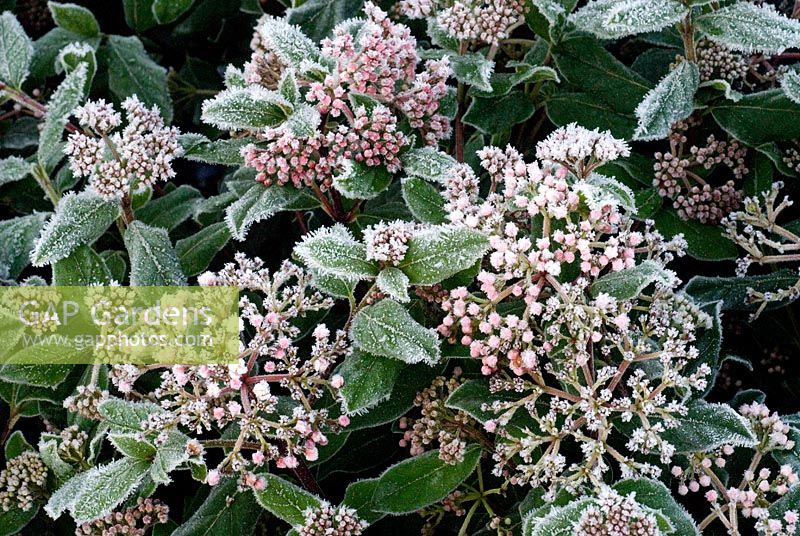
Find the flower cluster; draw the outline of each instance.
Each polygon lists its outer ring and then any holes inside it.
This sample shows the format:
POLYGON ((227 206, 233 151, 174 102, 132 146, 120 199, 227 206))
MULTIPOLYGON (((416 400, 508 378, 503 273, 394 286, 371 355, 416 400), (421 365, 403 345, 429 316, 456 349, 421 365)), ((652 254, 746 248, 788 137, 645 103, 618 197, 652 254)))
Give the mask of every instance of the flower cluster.
POLYGON ((361 106, 355 110, 349 126, 342 125, 335 131, 329 133, 327 137, 327 143, 331 150, 344 159, 362 162, 368 166, 385 165, 390 172, 396 172, 402 167, 399 158, 400 149, 409 144, 408 138, 401 132, 397 130, 397 119, 387 107, 378 105, 368 114, 365 107, 361 106))
POLYGON ((179 129, 165 126, 157 106, 148 109, 135 95, 123 101, 122 106, 126 113, 126 126, 121 130, 115 130, 122 125, 122 116, 103 100, 90 101, 72 112, 85 131, 70 134, 64 150, 69 158, 71 171, 78 177, 88 177, 93 190, 105 198, 117 198, 128 194, 137 185, 149 186, 159 181, 166 181, 176 175, 172 165, 174 159, 183 153, 178 143, 179 129))
POLYGON ((319 508, 309 509, 304 512, 305 520, 303 526, 296 529, 299 536, 360 536, 367 527, 367 523, 359 518, 358 514, 354 509, 342 506, 336 506, 324 501, 319 508))
POLYGON ((623 496, 614 490, 606 487, 601 489, 593 504, 584 510, 573 531, 574 536, 659 536, 660 534, 655 517, 650 513, 644 511, 642 507, 635 501, 635 494, 623 496))
POLYGON ((747 148, 741 145, 735 140, 725 141, 717 140, 713 134, 708 136, 705 146, 692 145, 686 154, 687 137, 685 133, 689 126, 689 122, 680 122, 674 126, 670 139, 670 153, 655 152, 655 158, 653 186, 657 189, 660 196, 672 199, 674 207, 683 219, 692 219, 711 224, 719 223, 724 217, 741 206, 743 194, 737 185, 749 171, 746 165, 747 148), (720 186, 713 186, 698 172, 692 170, 692 168, 711 170, 722 165, 733 175, 733 180, 728 180, 720 186))
POLYGON ((383 222, 367 227, 364 231, 364 240, 366 244, 367 259, 395 266, 401 263, 408 248, 407 243, 412 236, 416 228, 415 224, 399 220, 389 222, 383 222))
POLYGON ((727 46, 716 43, 706 38, 701 38, 696 45, 697 63, 702 81, 708 81, 718 79, 726 80, 732 82, 743 80, 746 76, 749 68, 749 60, 742 55, 729 49, 727 46))
POLYGON ((162 524, 168 521, 169 508, 163 502, 153 499, 140 497, 134 506, 129 507, 121 511, 115 511, 97 520, 80 525, 75 532, 75 536, 114 536, 118 535, 143 536, 156 524, 162 524))
POLYGON ((465 41, 478 41, 496 45, 502 40, 508 38, 515 28, 521 24, 526 10, 526 3, 519 0, 457 0, 453 2, 443 2, 435 0, 401 0, 397 5, 397 12, 411 19, 427 18, 435 15, 438 23, 450 37, 465 41))
POLYGON ((280 185, 291 184, 297 187, 319 184, 323 191, 328 189, 332 183, 333 171, 336 161, 327 154, 326 140, 320 133, 306 138, 300 137, 286 130, 273 129, 263 135, 268 144, 263 149, 252 144, 243 149, 245 165, 256 170, 256 180, 270 186, 276 183, 280 185))
POLYGON ((557 129, 546 138, 538 143, 536 149, 536 155, 538 159, 548 164, 559 164, 573 171, 578 177, 588 177, 593 171, 604 163, 616 160, 617 158, 630 156, 630 148, 624 141, 613 137, 608 131, 600 132, 599 129, 590 130, 580 126, 574 122, 564 127, 557 129))
POLYGON ((0 474, 0 506, 4 512, 15 508, 25 511, 31 510, 34 504, 45 496, 47 481, 48 470, 38 453, 31 451, 26 451, 9 460, 6 467, 0 474))

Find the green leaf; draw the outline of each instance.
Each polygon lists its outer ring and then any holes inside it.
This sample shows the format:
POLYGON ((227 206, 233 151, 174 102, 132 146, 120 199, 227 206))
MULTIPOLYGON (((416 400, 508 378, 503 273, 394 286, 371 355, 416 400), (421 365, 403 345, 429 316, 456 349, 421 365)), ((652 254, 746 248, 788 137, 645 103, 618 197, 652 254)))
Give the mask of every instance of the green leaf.
POLYGON ((626 496, 635 492, 635 499, 637 503, 653 510, 668 519, 674 529, 675 536, 699 536, 700 533, 694 521, 685 508, 674 499, 669 489, 662 483, 658 481, 644 478, 626 479, 617 483, 612 487, 621 495, 626 496))
POLYGON ((30 215, 0 221, 0 266, 5 266, 9 269, 7 276, 15 280, 30 263, 30 253, 40 232, 48 217, 48 213, 36 212, 30 215))
POLYGON ((135 212, 136 218, 151 226, 164 228, 170 231, 186 220, 192 217, 199 202, 203 200, 202 194, 194 186, 182 185, 163 196, 149 202, 135 212))
POLYGON ((236 478, 226 478, 216 486, 212 488, 207 498, 192 514, 188 519, 173 532, 171 536, 228 536, 252 533, 258 520, 261 511, 252 492, 238 492, 238 483, 236 478))
POLYGON ((164 229, 151 227, 137 220, 130 223, 125 232, 124 241, 129 254, 131 267, 130 284, 134 286, 178 286, 186 284, 186 276, 182 273, 179 260, 173 248, 168 235, 164 229))
POLYGON ((75 473, 75 469, 68 463, 62 460, 58 453, 59 440, 53 439, 45 440, 41 438, 38 447, 39 452, 42 459, 45 464, 51 470, 58 480, 59 484, 71 478, 75 473))
POLYGON ((381 270, 377 277, 376 282, 379 289, 390 297, 402 303, 409 302, 409 297, 407 291, 410 283, 408 277, 400 269, 393 267, 388 267, 381 270))
POLYGON ((50 1, 48 4, 49 10, 56 25, 66 30, 85 37, 93 37, 98 36, 100 32, 100 28, 98 23, 91 11, 85 7, 69 3, 61 3, 50 1))
POLYGON ((85 473, 81 480, 80 490, 69 510, 76 523, 82 523, 96 519, 109 513, 129 496, 143 479, 150 462, 128 458, 122 458, 106 465, 94 467, 85 473))
POLYGON ((449 169, 457 165, 457 161, 451 156, 435 148, 426 146, 426 147, 412 149, 406 152, 401 155, 401 160, 405 173, 412 177, 423 179, 427 181, 434 182, 443 183, 449 169))
POLYGON ((249 137, 217 140, 212 141, 202 135, 193 133, 179 135, 179 142, 184 151, 182 156, 188 160, 213 164, 219 164, 233 166, 240 166, 244 164, 244 159, 241 154, 242 148, 254 142, 254 138, 249 137))
POLYGON ((654 32, 681 21, 689 10, 678 0, 664 0, 656 2, 649 0, 628 0, 624 2, 617 0, 593 0, 570 16, 570 20, 580 29, 588 31, 603 39, 615 39, 631 35, 649 32, 654 32))
POLYGON ((89 94, 93 80, 97 70, 97 62, 94 48, 90 45, 83 43, 72 43, 60 51, 57 57, 56 62, 57 72, 64 72, 68 74, 73 72, 85 63, 87 69, 86 78, 83 90, 83 94, 89 94))
POLYGON ((614 272, 610 272, 600 277, 591 285, 590 290, 592 296, 597 297, 600 293, 605 293, 619 300, 628 300, 637 297, 645 288, 654 283, 659 282, 669 286, 672 280, 672 276, 662 265, 650 260, 646 260, 633 267, 614 272))
POLYGON ((35 506, 26 511, 21 510, 15 507, 8 510, 0 509, 0 536, 11 536, 20 533, 33 519, 39 513, 39 507, 35 506))
POLYGON ((73 110, 80 104, 84 97, 84 91, 88 74, 88 66, 82 63, 75 70, 68 74, 53 94, 48 103, 43 125, 40 134, 37 156, 40 165, 46 168, 53 157, 61 158, 61 141, 64 127, 73 110))
POLYGON ((33 43, 34 50, 30 65, 30 75, 38 81, 42 81, 47 78, 56 74, 57 59, 60 53, 64 48, 73 43, 84 43, 96 50, 100 42, 100 37, 85 37, 68 31, 58 27, 55 27, 33 43))
POLYGON ((483 133, 492 135, 502 133, 509 130, 516 124, 524 122, 534 114, 535 106, 523 91, 512 91, 499 98, 485 98, 475 97, 463 117, 464 123, 473 126, 483 133))
POLYGON ((770 5, 758 6, 749 2, 737 2, 697 17, 695 22, 699 30, 709 36, 712 41, 725 45, 734 50, 747 53, 760 52, 770 54, 781 54, 785 49, 800 47, 800 22, 783 16, 770 5))
POLYGON ((687 416, 677 416, 677 427, 669 429, 662 434, 664 439, 674 445, 677 453, 707 452, 720 447, 725 444, 736 446, 753 447, 758 441, 748 421, 729 406, 721 404, 713 404, 700 400, 694 400, 688 406, 689 410, 687 416))
POLYGON ((141 460, 151 461, 156 454, 156 448, 149 442, 142 439, 139 434, 123 433, 112 433, 107 436, 111 443, 119 452, 128 457, 141 460))
POLYGON ((458 82, 474 87, 480 90, 490 92, 492 91, 491 78, 494 71, 494 62, 479 54, 473 53, 469 53, 464 55, 456 55, 454 54, 449 56, 454 75, 458 82))
POLYGON ((4 11, 0 17, 0 80, 15 88, 19 88, 28 76, 33 53, 33 44, 16 18, 10 11, 4 11))
POLYGON ((54 263, 52 268, 53 272, 53 284, 59 286, 87 286, 97 284, 107 285, 111 282, 112 276, 102 258, 90 247, 85 244, 75 249, 69 256, 54 263))
POLYGON ((312 106, 303 103, 295 104, 292 114, 288 118, 284 126, 289 132, 298 137, 303 138, 308 138, 314 135, 320 125, 321 117, 317 109, 312 106))
POLYGON ((770 505, 768 509, 769 513, 769 518, 782 520, 785 513, 791 510, 797 512, 800 508, 800 486, 794 484, 785 495, 770 505))
POLYGON ((381 475, 373 496, 374 505, 377 511, 395 514, 411 513, 442 500, 469 476, 475 470, 481 454, 481 448, 477 445, 470 445, 466 450, 463 461, 450 465, 440 459, 438 450, 429 451, 394 465, 381 475))
POLYGON ((694 108, 693 99, 699 84, 699 70, 695 62, 682 61, 667 75, 656 86, 644 99, 636 109, 638 124, 634 139, 645 141, 666 138, 673 124, 691 115, 694 108))
POLYGON ((123 4, 125 19, 128 26, 137 32, 143 32, 157 25, 153 11, 153 6, 154 0, 123 0, 123 4))
POLYGON ((439 341, 435 331, 427 329, 415 321, 401 305, 392 300, 384 299, 375 304, 362 308, 355 317, 351 325, 350 334, 356 348, 380 356, 396 359, 411 364, 421 362, 433 365, 439 361, 440 355, 439 341))
POLYGON ((167 433, 166 440, 158 446, 150 471, 150 475, 156 484, 166 484, 171 482, 170 473, 189 459, 189 454, 186 449, 189 437, 177 430, 172 430, 167 433))
POLYGON ((202 108, 202 121, 224 130, 253 129, 275 127, 286 121, 293 109, 292 104, 277 92, 268 90, 260 86, 251 86, 244 88, 233 88, 222 91, 213 98, 205 101, 202 108))
POLYGON ((339 393, 343 400, 342 409, 347 415, 367 410, 382 401, 388 399, 392 392, 395 383, 405 364, 395 359, 370 354, 362 351, 357 350, 348 356, 337 371, 344 379, 344 384, 339 393))
POLYGON ((402 262, 398 267, 409 277, 411 283, 417 285, 429 285, 438 283, 474 265, 476 261, 480 259, 488 248, 488 239, 481 233, 470 229, 447 226, 436 226, 417 233, 407 242, 408 248, 402 262))
POLYGON ((796 104, 800 104, 800 73, 794 70, 785 73, 781 80, 781 88, 786 96, 793 102, 796 104))
POLYGON ((428 182, 418 177, 407 177, 402 180, 402 192, 403 198, 411 213, 417 220, 424 223, 437 224, 441 224, 447 222, 447 213, 444 208, 445 200, 436 188, 428 182))
POLYGON ((354 239, 350 232, 339 223, 331 227, 322 228, 304 237, 302 241, 295 246, 294 254, 300 258, 306 266, 318 273, 352 281, 374 278, 377 274, 377 268, 376 264, 367 260, 366 255, 366 246, 354 239))
POLYGON ((9 183, 18 181, 24 179, 31 171, 31 164, 20 157, 12 156, 0 160, 0 186, 9 183))
POLYGON ((224 222, 219 222, 209 226, 190 236, 177 242, 175 248, 178 255, 183 273, 189 276, 197 275, 207 268, 217 253, 223 249, 230 239, 230 231, 224 222))
POLYGON ((105 420, 115 429, 131 432, 140 432, 143 430, 142 423, 147 421, 149 415, 152 414, 166 413, 159 405, 148 402, 132 402, 116 398, 109 398, 101 402, 98 406, 98 410, 105 420))
POLYGON ((341 22, 359 14, 364 4, 364 0, 308 0, 298 7, 289 10, 287 19, 290 24, 298 25, 311 38, 318 42, 324 38, 330 36, 334 27, 341 22))
POLYGON ((108 82, 110 90, 117 99, 122 100, 132 95, 136 95, 147 106, 157 105, 165 122, 170 122, 172 117, 172 103, 167 86, 167 71, 148 56, 140 40, 136 36, 126 37, 112 35, 108 37, 107 45, 109 78, 108 82))
POLYGON ((575 122, 589 129, 598 128, 610 131, 614 136, 626 139, 633 137, 637 122, 632 110, 624 113, 616 110, 614 106, 588 93, 576 92, 559 92, 547 99, 547 111, 548 117, 555 125, 562 126, 575 122))
POLYGON ((747 95, 737 102, 731 101, 725 101, 713 107, 712 112, 714 118, 721 127, 732 136, 751 146, 758 146, 768 142, 800 138, 800 105, 794 103, 779 89, 775 89, 747 95))
POLYGON ((260 183, 256 183, 235 202, 226 209, 225 221, 229 228, 234 239, 240 241, 244 240, 251 225, 268 218, 278 212, 289 210, 301 210, 315 208, 319 205, 318 201, 303 189, 298 189, 291 186, 282 186, 274 185, 267 187, 260 183))
POLYGON ((686 285, 685 292, 690 295, 698 302, 702 303, 707 302, 722 301, 722 309, 734 311, 753 311, 757 306, 748 304, 746 300, 748 295, 748 289, 753 289, 759 292, 769 293, 788 288, 794 285, 798 279, 797 272, 790 270, 781 270, 770 274, 741 277, 721 277, 695 276, 686 285))
POLYGON ((589 507, 593 502, 589 499, 583 499, 568 503, 564 506, 552 506, 543 510, 541 515, 534 514, 526 516, 523 520, 523 536, 573 536, 574 532, 573 529, 579 520, 585 509, 589 507))
POLYGON ((360 480, 350 483, 347 488, 342 503, 347 506, 356 510, 360 519, 373 523, 384 517, 384 513, 374 510, 372 500, 375 490, 379 484, 379 478, 360 480))
POLYGON ((81 245, 92 243, 103 234, 119 215, 119 205, 116 200, 108 201, 93 193, 86 191, 79 194, 69 193, 62 198, 53 214, 45 225, 33 249, 31 257, 35 267, 50 264, 66 257, 81 245))
POLYGON ((266 486, 264 490, 254 491, 257 502, 265 509, 277 517, 292 525, 303 525, 305 518, 303 511, 310 508, 315 510, 321 506, 321 500, 316 496, 274 474, 266 474, 262 475, 266 480, 266 486))
POLYGON ((667 238, 671 238, 678 234, 682 234, 688 245, 687 253, 698 260, 717 261, 735 259, 738 253, 734 244, 723 235, 719 227, 701 224, 695 220, 684 221, 672 210, 662 210, 653 217, 655 228, 667 238))
POLYGON ((24 452, 34 450, 32 446, 27 441, 21 431, 17 430, 10 435, 6 441, 4 448, 5 460, 8 461, 18 456, 24 452))
POLYGON ((350 160, 344 162, 344 170, 333 178, 333 186, 348 199, 372 199, 388 188, 392 180, 392 174, 383 166, 371 166, 350 160))
POLYGON ((168 24, 176 20, 192 7, 194 0, 154 0, 152 4, 152 10, 155 21, 159 24, 168 24))

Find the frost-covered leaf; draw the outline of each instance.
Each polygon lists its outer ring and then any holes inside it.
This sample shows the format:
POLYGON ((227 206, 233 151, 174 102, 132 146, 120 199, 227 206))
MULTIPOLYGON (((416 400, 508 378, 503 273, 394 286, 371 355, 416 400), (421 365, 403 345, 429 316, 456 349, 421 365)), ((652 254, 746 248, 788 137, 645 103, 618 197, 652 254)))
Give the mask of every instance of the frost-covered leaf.
POLYGON ((530 2, 547 21, 551 25, 559 24, 567 14, 567 10, 561 1, 555 0, 532 0, 530 2))
POLYGON ((737 258, 737 250, 733 243, 723 235, 719 227, 703 224, 695 220, 682 220, 674 210, 660 210, 653 218, 657 230, 667 238, 671 238, 679 234, 683 236, 688 245, 687 252, 691 257, 702 260, 716 261, 733 259, 737 258))
POLYGON ((206 269, 216 254, 223 249, 230 239, 231 233, 225 222, 217 222, 186 238, 177 241, 175 248, 178 255, 183 273, 188 276, 197 275, 206 269))
POLYGON ((638 119, 638 126, 634 136, 635 140, 653 140, 667 137, 671 126, 676 122, 690 116, 693 110, 693 100, 699 84, 699 70, 695 62, 682 61, 667 75, 658 84, 644 99, 636 109, 635 113, 638 119))
POLYGON ((381 270, 377 277, 376 282, 379 289, 390 297, 402 303, 409 302, 409 297, 408 295, 409 279, 400 269, 393 267, 388 267, 381 270))
POLYGON ((69 374, 73 370, 73 365, 53 364, 2 364, 0 367, 0 380, 8 382, 30 386, 54 388, 64 382, 69 374))
POLYGON ((310 508, 315 509, 321 507, 321 500, 316 496, 274 474, 263 474, 266 481, 265 489, 254 492, 257 502, 265 509, 277 517, 292 525, 303 525, 305 518, 303 511, 310 508))
POLYGON ((592 295, 596 297, 601 293, 605 293, 615 298, 622 300, 632 299, 638 296, 645 288, 654 283, 670 284, 674 276, 660 264, 650 260, 646 260, 633 267, 614 272, 610 272, 597 279, 591 286, 590 290, 592 295))
POLYGON ((377 268, 376 264, 367 260, 366 255, 366 246, 356 240, 344 226, 337 224, 332 227, 322 228, 305 236, 302 241, 295 246, 294 253, 310 268, 318 273, 354 281, 374 278, 377 274, 377 268))
POLYGON ((150 475, 156 484, 165 484, 171 482, 170 473, 183 463, 190 459, 186 447, 189 437, 182 433, 176 430, 167 431, 167 436, 164 442, 158 445, 150 470, 150 475))
POLYGON ((580 500, 571 502, 564 506, 556 506, 545 510, 542 516, 530 515, 523 519, 523 536, 574 536, 573 528, 580 518, 584 510, 592 504, 592 500, 587 499, 580 500))
POLYGON ((95 51, 91 45, 84 43, 72 43, 60 51, 56 60, 56 71, 59 73, 63 72, 68 74, 79 68, 81 64, 85 64, 87 71, 83 93, 88 95, 97 69, 97 63, 95 51))
POLYGON ((278 212, 288 210, 301 210, 315 208, 319 205, 318 201, 307 193, 304 189, 300 189, 289 186, 282 186, 274 185, 267 187, 260 183, 255 183, 235 202, 226 209, 225 221, 231 231, 233 238, 239 241, 244 240, 251 225, 268 218, 278 212))
POLYGON ((90 10, 82 6, 70 3, 61 3, 50 1, 48 4, 49 10, 56 25, 63 29, 85 37, 94 37, 100 34, 100 28, 96 19, 90 10))
POLYGON ((271 127, 275 127, 286 121, 293 109, 292 104, 277 92, 268 90, 260 86, 250 86, 246 88, 234 88, 225 90, 203 103, 202 119, 204 122, 225 130, 246 129, 255 129, 271 127))
POLYGON ((284 128, 296 136, 302 138, 307 138, 313 136, 320 124, 321 118, 319 111, 315 107, 302 103, 294 104, 294 109, 284 125, 284 128))
POLYGON ((451 226, 442 225, 430 228, 417 233, 407 242, 408 247, 404 259, 398 267, 409 277, 411 283, 417 285, 429 285, 438 283, 470 267, 483 256, 488 247, 488 240, 482 233, 473 230, 451 226))
POLYGON ((748 421, 729 406, 721 404, 713 404, 700 400, 694 400, 689 405, 688 415, 677 417, 678 422, 677 427, 667 430, 663 435, 665 439, 675 446, 677 453, 706 452, 718 448, 725 444, 750 447, 756 444, 756 437, 748 421))
POLYGON ((298 25, 312 38, 316 41, 320 41, 324 38, 330 36, 334 27, 340 23, 360 13, 365 0, 308 0, 297 7, 288 11, 288 22, 298 25))
POLYGON ((265 41, 268 49, 273 50, 285 64, 294 69, 298 75, 303 75, 307 69, 308 62, 322 65, 324 61, 320 50, 316 44, 308 37, 303 32, 298 26, 282 19, 268 18, 259 25, 258 31, 265 41))
POLYGON ((787 97, 796 104, 800 104, 800 73, 794 70, 793 70, 786 73, 781 79, 781 88, 787 97))
POLYGON ((310 270, 313 275, 312 285, 322 292, 331 296, 339 298, 348 299, 352 297, 354 289, 358 281, 354 281, 319 273, 314 270, 310 270))
POLYGON ((191 186, 182 185, 163 196, 149 202, 135 211, 136 219, 154 227, 159 227, 171 230, 194 215, 197 203, 202 201, 203 197, 199 190, 191 186))
POLYGON ((688 282, 684 290, 698 302, 703 303, 721 300, 723 310, 744 311, 753 310, 758 306, 747 303, 748 289, 753 289, 759 292, 773 292, 790 287, 796 283, 798 279, 797 273, 792 270, 780 270, 769 274, 740 277, 721 277, 695 276, 688 282))
POLYGON ((374 509, 372 500, 375 490, 379 484, 379 478, 368 479, 360 480, 350 483, 347 488, 342 503, 356 510, 359 517, 369 523, 373 523, 385 516, 382 512, 378 512, 374 509))
POLYGON ((67 75, 53 94, 48 103, 43 125, 40 134, 37 156, 39 163, 43 166, 47 167, 53 157, 57 155, 60 157, 62 134, 69 115, 82 101, 88 73, 86 64, 81 64, 78 68, 67 75))
POLYGON ((227 478, 212 488, 207 498, 191 515, 188 519, 173 532, 170 536, 229 536, 243 534, 251 534, 257 522, 261 511, 253 494, 248 491, 242 492, 238 491, 238 478, 227 478))
POLYGON ((251 137, 218 140, 212 141, 200 134, 188 133, 179 136, 179 143, 184 150, 183 157, 189 160, 213 164, 236 166, 243 165, 244 159, 241 153, 242 148, 256 141, 251 137))
POLYGON ((20 533, 33 519, 39 513, 39 507, 35 506, 25 511, 13 506, 8 510, 0 509, 0 536, 11 536, 20 533))
POLYGON ((672 533, 676 536, 699 536, 699 531, 692 518, 685 508, 673 498, 668 488, 662 483, 658 481, 644 478, 622 480, 612 487, 624 497, 635 492, 635 499, 637 503, 654 511, 665 517, 670 523, 674 529, 672 533))
POLYGON ((0 160, 0 186, 9 183, 21 180, 27 176, 31 170, 31 164, 20 157, 15 156, 11 156, 0 160))
POLYGON ((66 480, 74 475, 75 469, 69 464, 62 460, 58 453, 58 449, 59 441, 55 439, 40 440, 38 448, 41 458, 48 468, 55 475, 59 482, 66 480))
POLYGON ((11 434, 5 442, 4 449, 5 458, 7 461, 17 457, 24 452, 34 450, 32 446, 27 441, 21 431, 17 430, 11 434))
POLYGON ((733 137, 749 145, 756 147, 770 142, 793 139, 800 137, 800 106, 789 99, 781 89, 774 89, 746 95, 738 101, 728 101, 717 104, 712 109, 713 116, 717 123, 733 137))
POLYGON ((407 177, 402 180, 402 194, 408 208, 412 215, 420 222, 434 224, 441 224, 447 222, 447 213, 444 208, 445 200, 436 188, 428 182, 418 177, 407 177))
POLYGON ((663 0, 659 1, 647 0, 593 0, 570 16, 570 20, 580 29, 588 31, 601 38, 615 39, 627 36, 648 32, 654 32, 678 22, 684 18, 688 10, 679 0, 663 0))
POLYGON ((141 432, 143 429, 142 423, 146 421, 149 415, 155 413, 166 413, 161 407, 155 404, 147 402, 132 402, 116 398, 110 398, 101 402, 98 406, 98 410, 106 422, 107 422, 115 429, 125 432, 141 432))
POLYGON ((713 80, 708 80, 700 83, 697 89, 709 88, 722 93, 726 99, 737 102, 744 96, 742 93, 733 89, 729 81, 720 79, 715 79, 713 80))
POLYGON ((357 350, 352 355, 348 356, 337 371, 344 379, 344 384, 340 391, 343 401, 342 410, 349 415, 367 410, 382 401, 388 399, 391 394, 397 378, 405 366, 403 362, 392 358, 379 356, 357 350))
POLYGON ((435 331, 424 327, 414 320, 404 307, 392 300, 384 299, 375 304, 364 307, 357 314, 352 323, 350 334, 356 348, 377 355, 400 360, 410 364, 421 362, 432 364, 439 362, 440 354, 439 341, 435 331))
POLYGON ((62 286, 85 286, 97 284, 107 285, 111 282, 112 276, 103 259, 90 247, 82 244, 66 257, 57 261, 52 265, 53 285, 62 286))
POLYGON ((57 207, 55 212, 45 225, 34 247, 31 257, 35 266, 41 266, 52 263, 66 257, 80 245, 92 243, 106 231, 119 214, 119 204, 115 201, 108 201, 95 194, 86 191, 79 194, 69 193, 62 198, 57 207))
POLYGON ((635 195, 631 189, 617 180, 597 173, 593 173, 586 179, 576 185, 576 189, 587 195, 587 202, 592 209, 594 204, 601 205, 611 204, 620 207, 629 214, 634 215, 637 213, 635 195))
POLYGON ((125 231, 124 241, 129 254, 131 267, 130 282, 132 286, 178 286, 186 284, 186 278, 181 269, 180 263, 166 230, 149 226, 137 220, 132 222, 125 231))
POLYGON ((374 491, 373 500, 375 509, 382 512, 397 514, 411 513, 439 501, 445 497, 472 474, 480 458, 481 450, 480 446, 474 444, 467 447, 463 461, 450 465, 440 459, 438 450, 429 451, 401 462, 392 466, 381 475, 374 491))
POLYGON ((98 466, 91 469, 81 478, 80 491, 69 509, 76 523, 81 523, 93 520, 103 516, 110 512, 130 495, 143 479, 149 466, 149 462, 130 458, 122 458, 106 465, 98 466))
POLYGON ((158 24, 168 24, 175 21, 191 8, 195 0, 153 0, 152 7, 153 16, 158 24))
POLYGON ((342 172, 336 175, 333 180, 334 187, 344 196, 350 199, 372 199, 388 188, 392 180, 392 174, 383 166, 371 166, 351 160, 346 160, 342 172))
POLYGON ((410 176, 420 178, 432 182, 443 183, 448 170, 458 164, 456 160, 451 156, 435 148, 426 146, 421 148, 412 149, 406 152, 401 155, 401 160, 404 172, 410 176))
POLYGON ((167 70, 159 65, 150 58, 145 50, 143 45, 137 37, 126 37, 111 35, 108 39, 106 51, 109 63, 109 89, 120 101, 134 94, 147 106, 157 105, 167 123, 172 120, 172 103, 167 86, 167 70))
POLYGON ((786 49, 800 46, 800 21, 785 17, 776 11, 774 7, 768 4, 758 5, 751 2, 739 1, 697 17, 696 22, 697 27, 714 41, 738 51, 747 53, 762 52, 769 54, 780 54, 786 49))
POLYGON ((515 90, 498 98, 490 97, 486 98, 478 97, 474 98, 463 118, 464 123, 471 125, 483 133, 493 135, 508 131, 516 124, 524 122, 532 116, 535 110, 535 106, 524 92, 515 90))
POLYGON ((0 80, 15 88, 19 88, 27 77, 33 54, 33 44, 14 15, 9 11, 4 11, 0 17, 0 80))
POLYGON ((494 71, 494 62, 479 54, 473 53, 462 55, 450 55, 451 64, 455 78, 460 82, 484 91, 492 91, 491 78, 494 71))
POLYGON ((112 445, 122 454, 131 458, 150 461, 156 454, 156 448, 148 441, 141 438, 140 434, 126 433, 110 433, 108 438, 112 445))
POLYGON ((30 215, 0 221, 0 266, 5 266, 8 270, 6 276, 14 279, 18 277, 24 268, 30 264, 30 253, 49 214, 42 212, 36 212, 30 215))

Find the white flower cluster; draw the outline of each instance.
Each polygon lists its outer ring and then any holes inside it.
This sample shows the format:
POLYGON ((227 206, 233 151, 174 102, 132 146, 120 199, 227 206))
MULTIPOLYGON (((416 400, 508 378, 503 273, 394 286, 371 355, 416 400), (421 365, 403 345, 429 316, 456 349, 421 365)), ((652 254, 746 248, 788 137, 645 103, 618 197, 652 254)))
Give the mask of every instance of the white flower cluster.
POLYGON ((609 131, 600 132, 599 129, 590 130, 576 124, 572 123, 564 127, 558 129, 537 144, 537 158, 547 163, 554 163, 562 165, 570 169, 580 177, 586 177, 595 169, 605 163, 615 160, 620 157, 630 157, 630 148, 625 141, 613 137, 609 131))
POLYGON ((110 199, 124 196, 135 186, 139 184, 150 186, 157 181, 166 181, 176 175, 172 165, 174 159, 183 153, 178 143, 179 129, 165 125, 157 107, 147 108, 135 95, 126 99, 122 105, 126 113, 127 125, 120 131, 115 131, 122 123, 121 115, 105 100, 90 101, 72 112, 85 131, 70 134, 64 150, 69 158, 70 168, 77 177, 89 177, 91 186, 99 195, 110 199))
POLYGON ((573 530, 573 536, 662 536, 659 529, 654 515, 645 511, 635 500, 635 493, 623 496, 613 489, 604 487, 600 491, 594 503, 584 510, 578 522, 573 530))
POLYGON ((364 239, 367 250, 367 259, 396 266, 402 261, 408 248, 407 243, 411 238, 416 227, 414 224, 400 220, 389 222, 383 222, 367 227, 364 231, 364 239))

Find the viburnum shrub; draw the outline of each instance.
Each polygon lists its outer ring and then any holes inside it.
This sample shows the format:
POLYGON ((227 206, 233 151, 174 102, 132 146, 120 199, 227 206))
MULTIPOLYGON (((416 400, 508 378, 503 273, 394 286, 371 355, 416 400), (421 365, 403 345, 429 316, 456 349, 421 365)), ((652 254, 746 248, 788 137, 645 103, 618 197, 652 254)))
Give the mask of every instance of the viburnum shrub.
MULTIPOLYGON (((800 2, 784 0, 280 0, 134 0, 70 3, 18 0, 0 2, 0 271, 2 285, 49 295, 58 287, 233 287, 239 289, 239 352, 217 363, 144 365, 99 357, 96 364, 64 365, 46 355, 32 365, 0 357, 0 535, 402 535, 593 536, 800 535, 800 377, 797 299, 800 295, 800 220, 793 204, 800 172, 800 2)), ((31 327, 36 334, 50 333, 60 321, 46 317, 31 327)))

